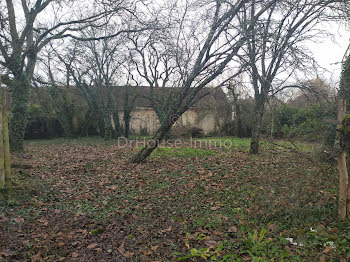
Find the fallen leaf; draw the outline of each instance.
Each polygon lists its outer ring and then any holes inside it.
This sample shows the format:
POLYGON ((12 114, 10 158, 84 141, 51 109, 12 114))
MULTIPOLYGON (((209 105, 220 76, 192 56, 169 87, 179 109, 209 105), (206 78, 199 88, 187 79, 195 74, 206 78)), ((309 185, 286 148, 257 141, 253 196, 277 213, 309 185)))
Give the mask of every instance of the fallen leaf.
POLYGON ((231 226, 228 230, 229 233, 237 233, 238 231, 237 227, 233 226, 231 226))
POLYGON ((118 250, 123 256, 128 258, 133 256, 135 254, 130 252, 125 252, 124 243, 124 241, 122 241, 122 244, 118 247, 117 251, 118 250))
POLYGON ((20 217, 16 218, 14 218, 15 223, 19 224, 20 223, 24 223, 24 218, 20 217))
POLYGON ((270 231, 273 231, 279 228, 280 227, 276 224, 271 224, 266 228, 270 231))
POLYGON ((40 252, 37 254, 32 256, 31 258, 31 262, 40 262, 42 260, 41 257, 41 252, 40 252))
POLYGON ((152 251, 155 251, 160 247, 157 245, 152 247, 151 248, 152 251))
POLYGON ((99 245, 96 243, 94 243, 87 246, 88 249, 93 249, 97 247, 99 245))
POLYGON ((323 253, 329 253, 329 252, 333 251, 333 247, 331 246, 327 246, 323 251, 323 253))
POLYGON ((125 253, 122 255, 128 258, 132 257, 134 254, 135 253, 129 252, 125 253))
POLYGON ((74 258, 78 257, 78 253, 77 252, 73 252, 71 255, 73 259, 74 258))
POLYGON ((126 253, 125 252, 124 244, 124 240, 121 245, 117 248, 118 252, 120 252, 122 254, 126 253))
POLYGON ((224 232, 216 231, 214 231, 211 233, 215 236, 223 236, 224 234, 224 232))
POLYGON ((48 224, 48 220, 45 218, 43 217, 39 219, 40 224, 41 223, 45 226, 49 225, 48 224))

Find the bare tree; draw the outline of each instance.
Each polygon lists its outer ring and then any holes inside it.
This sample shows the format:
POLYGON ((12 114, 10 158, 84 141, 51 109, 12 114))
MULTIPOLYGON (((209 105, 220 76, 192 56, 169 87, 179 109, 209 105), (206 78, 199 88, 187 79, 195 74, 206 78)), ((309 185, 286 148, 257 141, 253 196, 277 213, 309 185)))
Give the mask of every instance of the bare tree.
POLYGON ((167 123, 169 118, 168 113, 174 94, 177 90, 174 88, 174 84, 178 82, 174 79, 176 74, 175 55, 170 44, 166 42, 172 38, 164 32, 151 32, 146 37, 142 35, 134 35, 129 37, 132 46, 131 47, 130 58, 139 76, 145 81, 149 88, 149 94, 144 94, 144 98, 149 100, 151 105, 157 116, 161 124, 162 125, 167 123))
POLYGON ((35 75, 33 81, 33 90, 43 110, 49 114, 54 114, 63 129, 65 137, 75 137, 82 133, 74 124, 74 118, 80 109, 75 96, 72 95, 69 65, 73 64, 74 56, 62 66, 51 56, 55 53, 51 48, 46 48, 45 53, 40 55, 39 59, 40 70, 41 74, 35 75), (64 79, 61 79, 56 75, 62 75, 64 79))
MULTIPOLYGON (((126 1, 117 1, 105 3, 100 1, 92 1, 89 3, 78 1, 37 0, 33 1, 25 0, 19 1, 7 0, 0 3, 0 50, 1 56, 0 61, 0 65, 9 70, 10 77, 6 81, 10 88, 12 101, 11 108, 10 131, 12 150, 22 150, 24 133, 27 120, 27 110, 29 95, 29 91, 38 55, 42 48, 55 39, 71 37, 83 40, 75 33, 87 27, 99 27, 106 22, 106 15, 109 21, 113 21, 114 15, 125 11, 128 15, 133 16, 132 7, 136 2, 131 4, 126 1)), ((125 23, 125 27, 109 36, 110 37, 118 35, 126 31, 133 31, 137 30, 129 23, 125 23)), ((107 36, 100 36, 100 40, 107 36)))
POLYGON ((275 94, 284 88, 284 84, 297 69, 307 72, 316 64, 310 52, 302 44, 308 41, 316 40, 316 38, 327 33, 318 27, 323 17, 332 5, 340 2, 333 0, 319 0, 285 1, 284 0, 275 2, 264 16, 260 16, 258 20, 253 19, 259 11, 261 3, 253 1, 249 8, 242 11, 240 18, 240 26, 244 28, 244 32, 247 39, 244 48, 244 52, 241 56, 242 62, 249 65, 249 74, 254 92, 255 106, 254 110, 255 118, 250 151, 252 153, 258 153, 264 107, 270 93, 275 94))
MULTIPOLYGON (((172 55, 167 63, 169 70, 163 70, 166 68, 164 62, 162 68, 164 73, 173 68, 174 72, 171 81, 176 88, 170 97, 164 118, 165 120, 153 138, 155 143, 142 149, 133 159, 134 162, 141 162, 149 156, 159 143, 169 131, 177 118, 181 116, 191 105, 202 89, 206 86, 211 83, 226 70, 232 61, 238 54, 247 39, 247 34, 242 32, 242 28, 236 25, 239 14, 250 6, 252 1, 224 1, 218 0, 216 1, 199 2, 181 1, 172 9, 171 14, 166 14, 167 18, 166 20, 171 22, 171 17, 176 17, 176 23, 170 23, 168 35, 172 37, 167 41, 171 44, 172 55), (197 17, 200 23, 193 22, 193 17, 197 17)), ((254 22, 271 7, 277 1, 262 1, 259 9, 251 18, 254 22)), ((153 45, 147 53, 147 56, 156 61, 155 65, 157 65, 159 54, 163 54, 162 49, 153 45)), ((153 79, 159 78, 164 82, 169 74, 160 75, 158 70, 153 65, 153 79)), ((221 79, 217 86, 241 73, 237 68, 237 72, 226 79, 221 79)), ((148 71, 144 71, 147 65, 142 63, 143 71, 139 70, 143 76, 149 75, 148 71)), ((251 30, 250 25, 247 30, 251 30)), ((145 50, 142 46, 140 50, 145 50)))

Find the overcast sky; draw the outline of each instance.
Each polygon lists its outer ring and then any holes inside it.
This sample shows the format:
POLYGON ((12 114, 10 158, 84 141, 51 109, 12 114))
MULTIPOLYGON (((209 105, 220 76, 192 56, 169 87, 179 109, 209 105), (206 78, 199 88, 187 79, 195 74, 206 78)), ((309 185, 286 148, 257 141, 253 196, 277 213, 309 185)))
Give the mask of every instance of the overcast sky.
POLYGON ((320 65, 330 71, 323 74, 319 76, 333 83, 337 83, 340 79, 341 67, 340 63, 342 60, 350 42, 350 32, 345 30, 345 26, 341 26, 335 23, 331 23, 333 24, 329 24, 329 28, 334 35, 334 39, 327 38, 322 42, 318 44, 310 43, 309 47, 311 51, 315 54, 316 59, 320 65))

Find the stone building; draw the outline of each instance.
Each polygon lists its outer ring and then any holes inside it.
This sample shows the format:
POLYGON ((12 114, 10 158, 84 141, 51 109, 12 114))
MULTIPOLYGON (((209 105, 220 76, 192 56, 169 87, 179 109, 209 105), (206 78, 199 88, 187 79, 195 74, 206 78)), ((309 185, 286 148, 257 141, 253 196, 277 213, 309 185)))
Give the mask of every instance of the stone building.
MULTIPOLYGON (((177 127, 181 126, 189 128, 196 127, 202 129, 205 135, 217 133, 220 133, 226 121, 229 121, 231 115, 227 98, 225 92, 220 88, 213 89, 205 88, 197 97, 201 97, 196 103, 177 120, 174 126, 177 127)), ((151 135, 155 133, 159 127, 160 123, 156 114, 152 107, 151 102, 148 98, 150 94, 150 87, 135 87, 131 92, 132 94, 137 95, 133 109, 131 113, 130 129, 131 133, 144 135, 148 134, 151 135)), ((115 87, 119 98, 118 100, 119 108, 123 108, 124 87, 115 87)), ((123 111, 120 109, 119 114, 121 124, 123 127, 124 120, 123 111)), ((128 101, 132 100, 131 96, 128 101)))
MULTIPOLYGON (((56 88, 56 92, 54 96, 50 95, 49 88, 41 88, 39 92, 32 92, 29 112, 30 116, 26 131, 26 139, 58 137, 64 135, 65 131, 62 121, 62 116, 69 120, 70 128, 75 136, 98 135, 98 120, 89 118, 89 108, 87 102, 82 93, 78 88, 74 86, 67 87, 61 86, 56 88)), ((220 134, 226 122, 231 118, 230 108, 225 92, 220 88, 204 88, 195 99, 196 102, 176 122, 173 128, 181 131, 191 130, 191 128, 198 128, 202 130, 205 135, 214 134, 220 134)), ((136 87, 126 86, 113 86, 111 95, 113 112, 117 109, 121 126, 124 129, 124 111, 125 107, 130 107, 131 111, 130 116, 130 134, 141 135, 153 135, 160 126, 160 122, 149 98, 151 93, 150 87, 140 86, 136 87)), ((106 95, 103 89, 92 89, 98 106, 106 104, 106 95)), ((170 93, 177 90, 173 88, 158 88, 156 93, 158 94, 160 99, 167 98, 170 93)), ((115 116, 111 115, 112 126, 115 127, 113 120, 115 116)))

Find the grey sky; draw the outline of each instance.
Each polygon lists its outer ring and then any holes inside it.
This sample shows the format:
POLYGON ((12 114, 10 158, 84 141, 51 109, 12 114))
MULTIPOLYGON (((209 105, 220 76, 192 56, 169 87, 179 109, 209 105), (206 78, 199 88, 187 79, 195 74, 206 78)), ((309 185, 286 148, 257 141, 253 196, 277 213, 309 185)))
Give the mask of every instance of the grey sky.
POLYGON ((340 63, 342 60, 350 42, 350 32, 346 30, 345 25, 339 25, 335 23, 331 23, 327 26, 334 35, 334 39, 326 38, 323 42, 317 43, 310 43, 309 48, 313 52, 318 63, 329 71, 322 74, 320 77, 332 82, 332 83, 336 83, 340 80, 341 67, 340 63))

